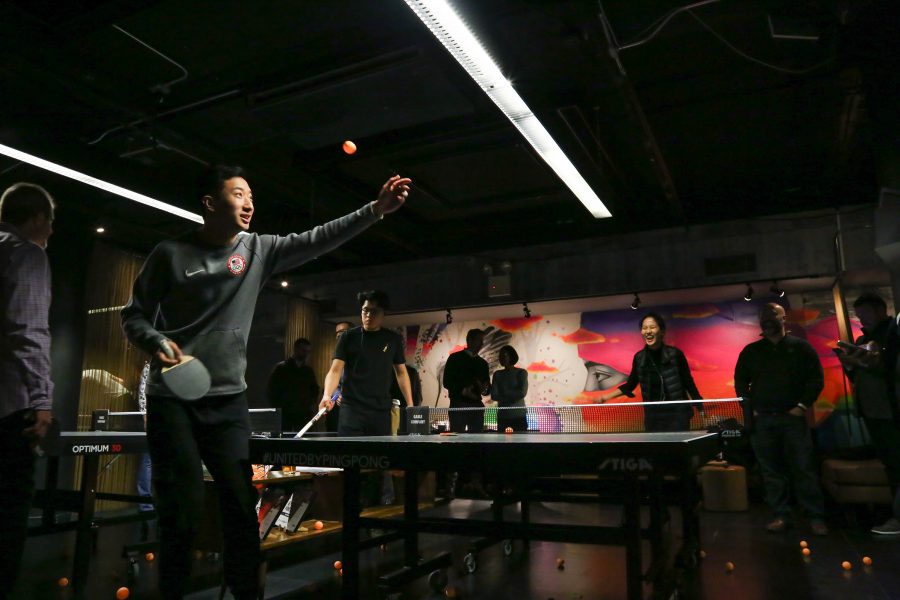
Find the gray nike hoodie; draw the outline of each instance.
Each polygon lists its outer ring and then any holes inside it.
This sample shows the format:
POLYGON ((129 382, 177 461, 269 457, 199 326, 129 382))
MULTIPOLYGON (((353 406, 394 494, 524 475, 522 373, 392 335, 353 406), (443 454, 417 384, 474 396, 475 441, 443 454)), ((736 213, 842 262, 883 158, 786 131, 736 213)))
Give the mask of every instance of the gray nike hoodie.
MULTIPOLYGON (((210 396, 236 394, 245 390, 246 348, 253 315, 260 290, 271 276, 299 266, 338 247, 379 220, 370 204, 352 213, 303 233, 280 236, 240 232, 231 246, 216 246, 202 242, 195 232, 177 239, 163 241, 150 253, 134 283, 132 297, 121 313, 123 328, 128 339, 139 348, 152 355, 158 351, 160 340, 170 339, 176 342, 184 353, 201 359, 211 374, 210 396)), ((173 396, 160 378, 160 365, 154 360, 147 386, 147 395, 173 396)))

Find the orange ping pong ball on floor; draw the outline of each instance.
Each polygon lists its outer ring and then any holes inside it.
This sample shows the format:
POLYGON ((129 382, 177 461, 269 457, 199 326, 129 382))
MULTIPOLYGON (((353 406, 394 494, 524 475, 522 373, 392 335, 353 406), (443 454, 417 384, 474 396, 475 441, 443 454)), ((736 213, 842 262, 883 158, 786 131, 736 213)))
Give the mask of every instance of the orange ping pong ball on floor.
POLYGON ((848 561, 843 561, 841 565, 844 570, 848 571, 852 569, 852 565, 853 564, 848 561))
POLYGON ((150 552, 149 552, 145 554, 145 559, 149 562, 153 561, 155 558, 155 557, 154 553, 150 552))
POLYGON ((338 560, 334 562, 334 568, 337 570, 341 570, 342 568, 342 562, 339 560, 338 560))
POLYGON ((808 548, 803 548, 802 550, 802 554, 805 556, 810 556, 811 552, 812 551, 808 548))
POLYGON ((805 541, 800 541, 800 544, 799 544, 801 548, 806 548, 808 547, 808 543, 805 541))
POLYGON ((125 587, 120 587, 116 593, 116 598, 119 600, 126 600, 130 596, 130 592, 129 588, 125 587))
POLYGON ((735 567, 734 563, 729 561, 725 563, 725 568, 728 573, 729 571, 729 573, 733 571, 735 567))
POLYGON ((863 564, 867 566, 871 566, 873 562, 871 558, 867 556, 864 556, 862 560, 863 564))
POLYGON ((65 577, 61 577, 58 581, 58 585, 61 587, 67 587, 69 584, 69 579, 65 577))
POLYGON ((565 560, 562 558, 558 558, 556 562, 557 564, 557 568, 560 569, 564 569, 565 565, 565 560))
POLYGON ((352 141, 348 140, 343 142, 342 147, 343 150, 346 154, 351 155, 355 153, 357 149, 356 144, 352 141))
POLYGON ((513 428, 511 427, 506 427, 505 429, 505 433, 508 434, 512 434, 513 432, 513 428))
POLYGON ((322 521, 316 521, 314 525, 314 529, 317 530, 321 530, 323 529, 324 525, 322 521))

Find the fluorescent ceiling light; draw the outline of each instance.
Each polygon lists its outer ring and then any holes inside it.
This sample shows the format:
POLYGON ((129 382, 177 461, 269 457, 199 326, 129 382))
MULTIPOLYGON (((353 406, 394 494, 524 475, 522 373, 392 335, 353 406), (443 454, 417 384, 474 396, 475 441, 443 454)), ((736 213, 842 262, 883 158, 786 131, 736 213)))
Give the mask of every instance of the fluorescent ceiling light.
POLYGON ((0 153, 22 162, 26 163, 120 196, 197 223, 203 223, 203 219, 199 214, 193 213, 167 203, 149 197, 116 185, 37 157, 4 145, 0 144, 0 153))
POLYGON ((446 0, 405 0, 407 4, 479 86, 501 110, 543 159, 595 218, 605 218, 613 216, 515 90, 471 31, 446 0))

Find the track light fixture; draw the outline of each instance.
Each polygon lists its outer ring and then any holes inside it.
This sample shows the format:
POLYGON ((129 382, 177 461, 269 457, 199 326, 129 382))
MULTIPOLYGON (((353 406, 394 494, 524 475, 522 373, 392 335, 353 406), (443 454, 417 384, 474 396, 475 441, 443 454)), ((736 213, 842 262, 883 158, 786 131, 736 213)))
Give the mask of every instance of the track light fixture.
POLYGON ((753 288, 748 282, 747 286, 747 290, 743 298, 744 300, 748 302, 752 300, 754 292, 753 288))
POLYGON ((448 308, 446 312, 446 324, 450 325, 453 321, 453 319, 452 310, 448 308))
POLYGON ((776 296, 780 298, 785 297, 785 290, 778 286, 777 281, 773 281, 772 285, 770 288, 770 292, 776 296))
POLYGON ((523 311, 525 318, 531 318, 531 312, 526 301, 522 303, 523 309, 523 311))
POLYGON ((637 293, 634 293, 634 298, 631 304, 630 303, 630 308, 633 310, 637 310, 641 303, 641 299, 637 293))

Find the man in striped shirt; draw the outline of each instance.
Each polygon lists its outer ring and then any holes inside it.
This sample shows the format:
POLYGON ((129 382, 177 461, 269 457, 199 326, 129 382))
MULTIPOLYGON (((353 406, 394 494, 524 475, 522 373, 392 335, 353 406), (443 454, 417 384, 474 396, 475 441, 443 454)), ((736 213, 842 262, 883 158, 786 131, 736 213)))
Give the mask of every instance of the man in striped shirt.
POLYGON ((50 376, 50 337, 48 321, 50 298, 50 271, 45 249, 52 230, 55 205, 50 195, 41 187, 30 183, 18 183, 7 189, 0 198, 0 311, 2 315, 0 342, 0 541, 0 600, 4 600, 12 594, 12 587, 18 574, 27 531, 27 520, 34 488, 34 449, 47 432, 50 424, 53 386, 50 376))

